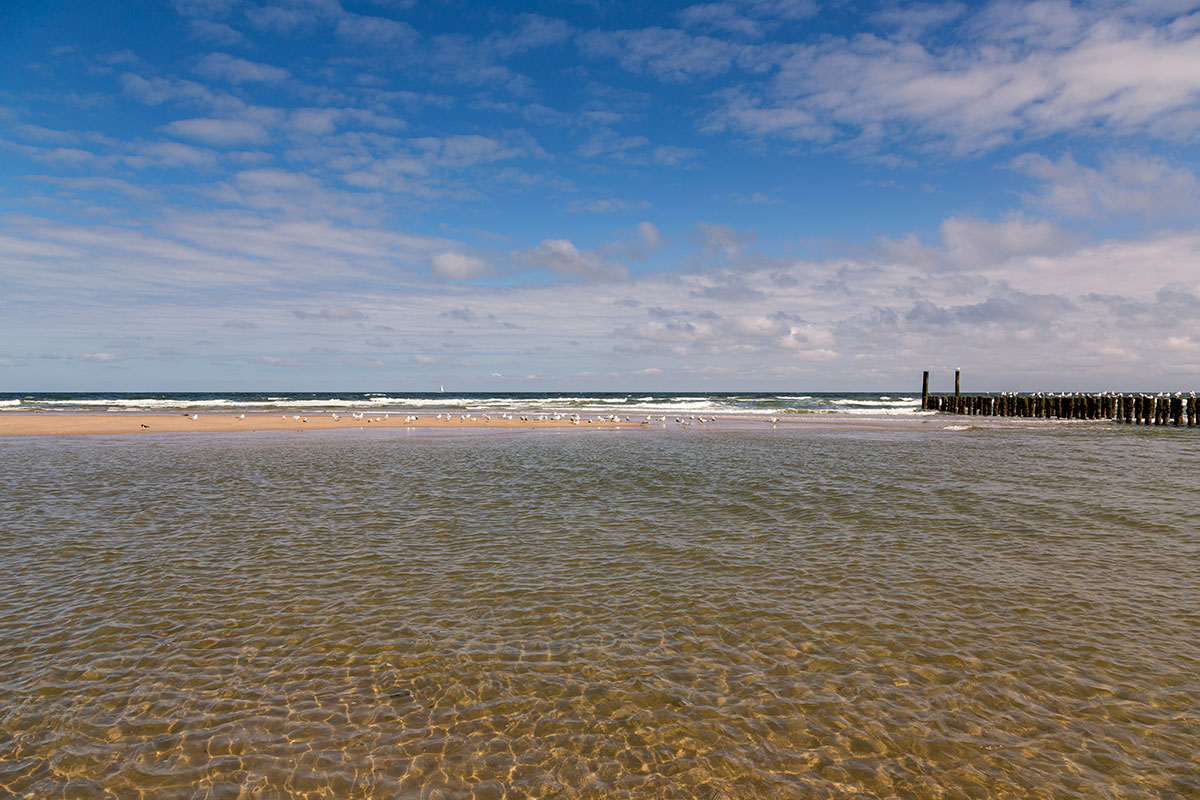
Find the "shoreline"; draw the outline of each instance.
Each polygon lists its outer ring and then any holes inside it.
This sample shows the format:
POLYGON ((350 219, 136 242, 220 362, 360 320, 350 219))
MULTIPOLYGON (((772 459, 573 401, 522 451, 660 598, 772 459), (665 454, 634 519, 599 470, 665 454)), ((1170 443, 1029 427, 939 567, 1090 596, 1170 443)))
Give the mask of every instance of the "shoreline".
MULTIPOLYGON (((307 414, 247 413, 243 414, 177 414, 36 411, 0 413, 0 437, 18 436, 111 435, 178 433, 293 432, 311 430, 422 429, 511 429, 522 430, 576 428, 581 429, 611 429, 681 427, 674 416, 667 416, 666 423, 656 418, 649 423, 643 418, 620 419, 561 416, 557 418, 505 413, 495 414, 374 414, 356 418, 348 413, 336 419, 329 413, 307 414)), ((807 425, 834 428, 855 428, 927 430, 936 428, 929 421, 869 418, 835 418, 825 415, 789 415, 774 422, 769 418, 718 417, 711 423, 697 423, 694 417, 684 418, 689 426, 699 430, 727 427, 733 422, 738 428, 780 425, 807 425)))

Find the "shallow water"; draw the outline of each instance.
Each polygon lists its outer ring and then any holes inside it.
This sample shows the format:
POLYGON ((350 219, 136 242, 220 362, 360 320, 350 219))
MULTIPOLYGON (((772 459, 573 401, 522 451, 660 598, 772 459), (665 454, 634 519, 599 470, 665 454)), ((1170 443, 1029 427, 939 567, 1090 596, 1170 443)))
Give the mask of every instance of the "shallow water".
POLYGON ((7 439, 0 447, 0 796, 69 797, 1143 798, 1200 796, 1200 437, 1195 431, 1050 424, 954 432, 888 429, 666 430, 447 433, 408 431, 7 439))

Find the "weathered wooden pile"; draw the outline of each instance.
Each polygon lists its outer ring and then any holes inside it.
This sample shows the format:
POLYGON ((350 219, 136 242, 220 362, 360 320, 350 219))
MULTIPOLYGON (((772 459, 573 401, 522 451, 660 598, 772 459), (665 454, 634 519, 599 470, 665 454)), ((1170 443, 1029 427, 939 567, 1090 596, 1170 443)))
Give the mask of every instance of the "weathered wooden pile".
POLYGON ((928 371, 923 374, 922 407, 927 410, 966 415, 1093 420, 1112 420, 1129 424, 1140 424, 1200 426, 1200 398, 1178 395, 1048 393, 1020 394, 1012 393, 965 395, 959 391, 959 372, 955 371, 955 394, 935 395, 928 392, 928 371))

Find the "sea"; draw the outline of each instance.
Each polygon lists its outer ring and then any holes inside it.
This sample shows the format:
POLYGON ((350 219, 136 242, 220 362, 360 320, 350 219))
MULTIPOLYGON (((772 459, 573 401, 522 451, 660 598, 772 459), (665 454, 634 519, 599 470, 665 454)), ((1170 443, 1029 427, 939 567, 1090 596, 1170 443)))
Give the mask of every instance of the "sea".
POLYGON ((385 392, 165 393, 0 393, 0 412, 60 411, 65 412, 92 411, 144 413, 174 412, 213 413, 272 411, 340 412, 349 409, 383 413, 410 413, 414 411, 463 412, 513 411, 534 413, 657 414, 748 416, 819 413, 849 415, 909 415, 919 410, 921 396, 903 393, 798 393, 723 393, 519 392, 497 393, 444 391, 420 393, 385 392))
POLYGON ((6 408, 138 410, 294 408, 565 409, 600 413, 728 415, 741 423, 601 429, 379 429, 0 438, 0 797, 112 798, 1200 798, 1200 431, 1085 421, 966 419, 919 412, 911 395, 796 394, 380 395, 5 395, 6 408))

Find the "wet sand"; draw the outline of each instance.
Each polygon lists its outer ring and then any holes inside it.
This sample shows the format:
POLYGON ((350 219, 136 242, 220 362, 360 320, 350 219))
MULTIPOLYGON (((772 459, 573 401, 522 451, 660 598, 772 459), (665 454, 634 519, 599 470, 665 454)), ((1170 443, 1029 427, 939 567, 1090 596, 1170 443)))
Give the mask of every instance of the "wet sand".
MULTIPOLYGON (((235 432, 397 428, 468 429, 473 428, 518 429, 581 428, 602 429, 680 426, 675 417, 668 417, 664 424, 657 416, 648 424, 643 416, 620 421, 582 416, 577 422, 568 417, 561 418, 511 415, 455 414, 387 414, 367 415, 360 419, 341 413, 337 421, 328 413, 289 415, 256 413, 238 414, 198 414, 195 419, 185 414, 119 414, 99 412, 0 413, 0 436, 153 434, 191 432, 229 433, 235 432)), ((944 420, 901 421, 894 419, 839 418, 815 414, 790 416, 773 421, 767 418, 721 418, 715 423, 697 423, 694 418, 686 418, 683 423, 699 428, 734 423, 740 426, 797 425, 801 424, 826 428, 917 429, 942 428, 944 420)))
POLYGON ((411 415, 367 415, 362 420, 345 413, 336 420, 329 414, 290 415, 246 413, 242 418, 234 414, 187 415, 80 413, 14 413, 0 415, 0 435, 67 435, 202 432, 286 431, 379 428, 542 428, 589 426, 595 428, 642 427, 645 421, 614 421, 583 418, 577 424, 571 419, 503 418, 499 416, 467 415, 443 415, 439 420, 434 414, 417 415, 415 420, 406 419, 411 415))

